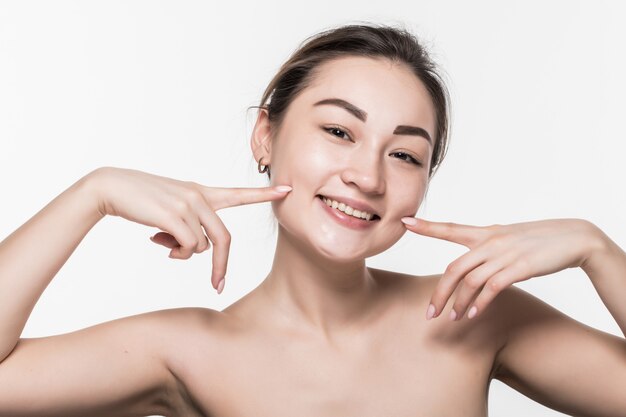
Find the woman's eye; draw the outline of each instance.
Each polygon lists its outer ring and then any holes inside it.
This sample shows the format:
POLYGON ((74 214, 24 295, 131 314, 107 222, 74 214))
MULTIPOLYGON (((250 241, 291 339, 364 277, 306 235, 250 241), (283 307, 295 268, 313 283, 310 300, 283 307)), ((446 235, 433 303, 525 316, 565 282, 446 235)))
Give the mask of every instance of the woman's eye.
MULTIPOLYGON (((326 127, 322 129, 324 130, 332 135, 340 138, 345 139, 351 140, 349 136, 345 131, 340 128, 336 127, 326 127), (342 137, 344 134, 346 137, 342 137)), ((422 163, 410 155, 404 152, 395 152, 390 155, 400 156, 397 158, 409 163, 413 164, 417 166, 422 166, 422 163)))
MULTIPOLYGON (((339 128, 335 127, 329 127, 323 129, 328 132, 334 136, 341 137, 341 135, 347 135, 347 133, 343 130, 339 128), (338 135, 334 133, 339 133, 339 135, 338 135)), ((349 140, 349 136, 347 136, 348 141, 349 140)), ((342 139, 346 139, 344 138, 342 138, 342 139)))
POLYGON ((418 166, 422 166, 422 163, 408 154, 403 152, 396 152, 391 154, 392 155, 400 155, 399 159, 401 159, 409 163, 410 163, 414 164, 418 166))

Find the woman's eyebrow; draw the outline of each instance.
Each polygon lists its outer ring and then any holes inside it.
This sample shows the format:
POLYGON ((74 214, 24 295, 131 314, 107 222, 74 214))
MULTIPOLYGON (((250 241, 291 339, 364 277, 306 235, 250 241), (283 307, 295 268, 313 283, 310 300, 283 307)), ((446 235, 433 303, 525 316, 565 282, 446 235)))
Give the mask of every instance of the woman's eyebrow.
MULTIPOLYGON (((339 98, 327 98, 317 102, 312 106, 327 105, 333 105, 338 106, 346 110, 361 121, 366 122, 368 113, 347 101, 339 98)), ((432 145, 432 139, 426 130, 420 127, 404 125, 397 125, 393 133, 394 135, 411 135, 423 137, 432 145)))

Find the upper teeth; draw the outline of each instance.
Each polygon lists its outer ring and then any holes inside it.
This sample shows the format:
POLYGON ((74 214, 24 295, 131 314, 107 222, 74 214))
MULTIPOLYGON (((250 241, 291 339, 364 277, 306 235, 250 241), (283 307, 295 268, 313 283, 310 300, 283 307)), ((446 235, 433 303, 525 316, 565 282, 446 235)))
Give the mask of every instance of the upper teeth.
POLYGON ((354 217, 365 219, 369 221, 373 216, 373 214, 363 211, 357 210, 343 203, 324 197, 321 198, 327 205, 331 207, 339 210, 345 213, 354 217))

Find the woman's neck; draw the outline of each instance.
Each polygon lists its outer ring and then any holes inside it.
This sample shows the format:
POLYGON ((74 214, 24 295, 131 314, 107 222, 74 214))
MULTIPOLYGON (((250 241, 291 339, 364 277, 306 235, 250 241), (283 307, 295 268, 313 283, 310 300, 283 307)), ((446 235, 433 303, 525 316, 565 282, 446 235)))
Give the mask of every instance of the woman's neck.
POLYGON ((272 269, 260 287, 269 297, 273 306, 292 322, 308 327, 326 337, 334 333, 340 333, 348 327, 354 328, 362 325, 375 304, 378 285, 371 272, 366 266, 364 259, 348 263, 344 262, 335 262, 314 251, 300 240, 296 239, 279 225, 278 239, 272 269))

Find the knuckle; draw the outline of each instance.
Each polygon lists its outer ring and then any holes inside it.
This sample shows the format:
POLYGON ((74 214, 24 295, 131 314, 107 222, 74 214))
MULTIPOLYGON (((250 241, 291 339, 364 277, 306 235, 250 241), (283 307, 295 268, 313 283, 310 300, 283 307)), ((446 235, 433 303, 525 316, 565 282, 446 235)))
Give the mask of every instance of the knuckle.
POLYGON ((456 274, 459 270, 459 265, 455 262, 457 261, 453 261, 446 267, 445 274, 448 275, 452 275, 456 274))
POLYGON ((204 243, 200 242, 196 247, 194 252, 196 253, 200 253, 204 252, 207 248, 207 247, 206 243, 204 243))
POLYGON ((486 286, 491 293, 496 293, 500 292, 502 288, 502 284, 499 280, 495 279, 490 279, 486 284, 486 286))
POLYGON ((480 287, 481 285, 480 278, 478 274, 474 273, 470 273, 465 276, 464 281, 465 285, 474 290, 480 287))
POLYGON ((188 212, 189 212, 190 207, 190 203, 185 199, 176 199, 173 203, 174 209, 176 213, 180 214, 184 214, 188 212))
POLYGON ((215 246, 221 246, 226 248, 230 247, 231 241, 231 236, 229 232, 225 231, 218 234, 216 239, 215 246))
POLYGON ((188 201, 194 205, 201 204, 199 203, 204 203, 204 199, 202 195, 197 188, 193 187, 195 188, 190 188, 186 189, 184 194, 187 201, 188 201))
POLYGON ((498 235, 493 236, 490 241, 494 246, 499 248, 505 245, 507 241, 507 236, 500 234, 496 234, 498 235))
POLYGON ((180 249, 179 250, 183 252, 188 252, 190 248, 194 248, 196 247, 198 242, 197 241, 194 237, 191 237, 184 235, 179 238, 177 238, 177 242, 178 241, 180 245, 180 249))
POLYGON ((463 281, 464 284, 468 287, 473 290, 477 290, 480 286, 481 285, 479 280, 477 276, 473 274, 468 274, 463 281))
POLYGON ((196 190, 198 189, 200 185, 196 182, 191 180, 186 180, 182 182, 184 183, 186 187, 192 190, 196 190))

